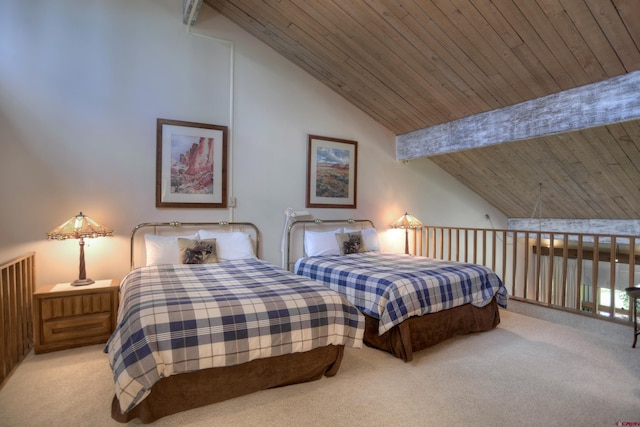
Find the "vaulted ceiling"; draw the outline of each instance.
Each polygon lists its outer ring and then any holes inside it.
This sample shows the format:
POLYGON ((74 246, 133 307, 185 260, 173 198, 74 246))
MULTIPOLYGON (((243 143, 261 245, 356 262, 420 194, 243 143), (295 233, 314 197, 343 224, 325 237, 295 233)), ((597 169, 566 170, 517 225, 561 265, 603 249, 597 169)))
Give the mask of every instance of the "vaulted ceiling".
MULTIPOLYGON (((322 82, 397 135, 403 134, 620 76, 640 69, 640 0, 243 0, 204 0, 204 4, 225 16, 322 82)), ((640 119, 598 127, 430 156, 431 160, 510 217, 625 219, 640 219, 640 119)))

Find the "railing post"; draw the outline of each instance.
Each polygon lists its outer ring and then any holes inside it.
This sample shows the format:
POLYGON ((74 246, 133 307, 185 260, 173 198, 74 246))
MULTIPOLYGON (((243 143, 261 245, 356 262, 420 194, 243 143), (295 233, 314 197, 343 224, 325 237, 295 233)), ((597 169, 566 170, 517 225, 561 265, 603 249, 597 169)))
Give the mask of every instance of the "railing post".
POLYGON ((628 287, 635 287, 635 237, 631 236, 629 240, 629 278, 628 287))
POLYGON ((539 302, 539 291, 540 285, 541 279, 540 281, 541 267, 541 233, 540 230, 537 234, 536 242, 536 246, 538 249, 536 260, 535 283, 535 300, 539 302))
POLYGON ((616 263, 618 262, 617 255, 617 242, 615 236, 611 236, 610 244, 609 259, 610 268, 609 289, 610 289, 609 314, 612 319, 615 315, 615 303, 616 263))
MULTIPOLYGON (((507 255, 507 237, 508 235, 506 231, 502 231, 503 239, 503 245, 502 262, 503 266, 502 267, 502 276, 500 277, 506 277, 507 255)), ((512 282, 512 296, 514 292, 515 282, 512 282)))
POLYGON ((562 272, 562 276, 561 299, 561 306, 564 307, 566 302, 567 273, 568 265, 568 255, 569 243, 568 236, 565 232, 563 235, 563 251, 562 272))
POLYGON ((582 310, 582 304, 583 296, 581 295, 583 287, 582 286, 582 271, 583 249, 583 236, 581 233, 578 237, 577 256, 576 260, 577 274, 576 283, 577 287, 576 298, 576 306, 577 310, 582 310))
MULTIPOLYGON (((635 237, 631 236, 629 240, 629 276, 628 287, 635 287, 635 237)), ((636 309, 632 305, 632 299, 629 302, 629 310, 627 314, 630 320, 632 319, 631 312, 636 309)))
POLYGON ((477 241, 477 230, 475 229, 473 229, 473 264, 477 264, 477 250, 478 246, 477 241))
POLYGON ((482 244, 482 265, 485 266, 486 266, 486 239, 487 237, 486 230, 481 230, 482 236, 482 240, 481 238, 482 244))
POLYGON ((435 228, 434 228, 433 232, 432 245, 432 249, 433 257, 436 258, 437 258, 437 230, 439 229, 435 228))
POLYGON ((598 278, 599 256, 599 237, 594 235, 594 246, 592 260, 592 294, 594 309, 594 314, 598 314, 598 302, 599 298, 598 291, 598 278))
POLYGON ((549 263, 547 275, 547 301, 548 305, 552 305, 553 287, 553 276, 555 248, 555 237, 554 233, 551 233, 550 236, 549 259, 549 263))
MULTIPOLYGON (((512 287, 512 294, 515 293, 515 286, 517 278, 517 268, 518 236, 518 232, 514 230, 513 235, 513 243, 512 266, 512 278, 513 282, 512 287)), ((526 299, 526 286, 524 289, 524 296, 526 299)))
MULTIPOLYGON (((530 239, 530 235, 528 231, 525 231, 524 236, 524 248, 525 246, 524 255, 524 272, 523 279, 524 281, 525 297, 527 288, 529 272, 529 263, 530 243, 529 245, 530 239)), ((537 249, 538 257, 539 255, 540 249, 538 246, 537 249)))
POLYGON ((426 231, 425 236, 425 255, 426 257, 430 257, 429 247, 430 235, 430 227, 426 226, 428 227, 425 227, 426 231))

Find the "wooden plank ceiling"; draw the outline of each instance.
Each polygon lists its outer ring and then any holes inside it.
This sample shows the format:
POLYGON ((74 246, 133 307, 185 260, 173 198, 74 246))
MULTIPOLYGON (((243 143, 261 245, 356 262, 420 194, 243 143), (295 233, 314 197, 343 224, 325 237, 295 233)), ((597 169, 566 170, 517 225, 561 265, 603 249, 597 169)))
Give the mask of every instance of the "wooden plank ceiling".
MULTIPOLYGON (((222 14, 328 86, 397 135, 402 134, 604 80, 640 69, 640 1, 634 0, 203 0, 205 4, 222 14)), ((432 156, 431 160, 511 218, 531 217, 558 218, 640 219, 640 121, 631 121, 569 133, 432 156)))

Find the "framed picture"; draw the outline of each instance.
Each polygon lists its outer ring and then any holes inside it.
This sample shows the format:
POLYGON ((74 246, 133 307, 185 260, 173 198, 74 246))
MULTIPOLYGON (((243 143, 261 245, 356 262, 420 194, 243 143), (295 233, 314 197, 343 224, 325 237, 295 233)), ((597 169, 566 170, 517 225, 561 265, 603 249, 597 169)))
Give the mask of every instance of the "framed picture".
POLYGON ((307 182, 306 197, 306 207, 335 208, 356 208, 357 178, 357 141, 352 141, 325 137, 309 134, 308 141, 307 182))
POLYGON ((227 208, 227 127, 208 124, 162 119, 157 119, 156 197, 156 207, 213 208, 227 208))

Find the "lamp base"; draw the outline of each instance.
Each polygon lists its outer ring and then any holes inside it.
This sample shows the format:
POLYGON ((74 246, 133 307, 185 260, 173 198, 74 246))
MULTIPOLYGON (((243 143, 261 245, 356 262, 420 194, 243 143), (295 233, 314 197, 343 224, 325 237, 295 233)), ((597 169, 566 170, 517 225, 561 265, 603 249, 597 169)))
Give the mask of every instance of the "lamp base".
POLYGON ((95 281, 87 278, 88 279, 78 279, 72 282, 71 281, 71 286, 82 286, 89 285, 95 283, 95 281))

